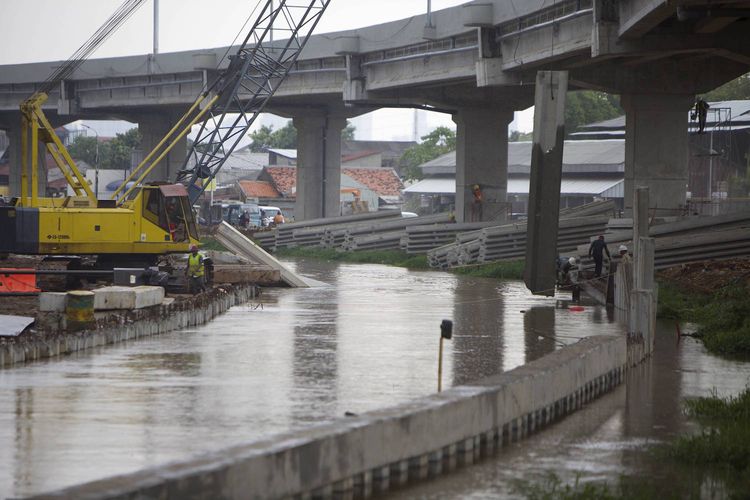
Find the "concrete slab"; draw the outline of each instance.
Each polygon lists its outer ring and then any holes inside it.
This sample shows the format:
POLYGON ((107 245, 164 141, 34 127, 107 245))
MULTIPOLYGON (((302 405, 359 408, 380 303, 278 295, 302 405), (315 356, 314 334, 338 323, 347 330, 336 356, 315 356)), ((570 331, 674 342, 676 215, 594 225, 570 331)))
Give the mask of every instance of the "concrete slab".
POLYGON ((34 317, 28 317, 9 315, 0 315, 0 336, 18 336, 27 327, 34 322, 34 317))
POLYGON ((94 310, 104 310, 121 309, 128 310, 139 309, 159 305, 163 302, 165 293, 163 287, 149 286, 126 287, 118 286, 110 286, 94 290, 94 310))
POLYGON ((43 292, 39 294, 39 310, 42 312, 65 312, 67 292, 43 292))

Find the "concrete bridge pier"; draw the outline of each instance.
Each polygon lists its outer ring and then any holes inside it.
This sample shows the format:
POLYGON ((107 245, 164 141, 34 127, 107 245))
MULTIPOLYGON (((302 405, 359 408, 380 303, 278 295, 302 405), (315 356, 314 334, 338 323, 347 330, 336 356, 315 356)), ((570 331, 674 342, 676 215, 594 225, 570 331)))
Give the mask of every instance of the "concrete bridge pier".
MULTIPOLYGON (((21 180, 22 176, 21 163, 21 123, 20 113, 8 113, 0 119, 0 127, 5 131, 9 141, 9 197, 21 196, 21 180)), ((38 190, 38 195, 42 197, 46 196, 47 182, 46 156, 47 152, 45 146, 39 145, 39 164, 42 168, 37 172, 38 176, 37 186, 38 190)))
POLYGON ((340 208, 341 142, 341 131, 346 125, 346 118, 322 114, 307 114, 294 117, 293 123, 298 133, 298 146, 295 215, 296 221, 325 217, 339 216, 340 208))
POLYGON ((508 126, 513 119, 514 111, 489 108, 463 107, 452 117, 457 126, 456 171, 456 202, 455 215, 458 222, 506 220, 507 215, 508 141, 508 126), (475 197, 472 191, 473 185, 479 185, 482 193, 481 209, 475 202, 475 197))
POLYGON ((688 177, 688 137, 687 122, 688 112, 694 102, 694 95, 690 94, 667 95, 663 94, 639 94, 630 93, 622 95, 622 104, 626 112, 625 183, 625 211, 632 214, 634 189, 640 186, 648 186, 650 194, 650 209, 656 209, 656 215, 676 215, 685 206, 688 177))
MULTIPOLYGON (((137 159, 137 164, 150 152, 155 148, 179 119, 179 116, 175 116, 171 113, 150 114, 140 114, 133 117, 138 124, 139 131, 142 137, 140 149, 142 153, 137 159)), ((175 181, 177 172, 182 168, 187 152, 187 137, 180 138, 175 146, 158 164, 147 177, 147 181, 175 181)))

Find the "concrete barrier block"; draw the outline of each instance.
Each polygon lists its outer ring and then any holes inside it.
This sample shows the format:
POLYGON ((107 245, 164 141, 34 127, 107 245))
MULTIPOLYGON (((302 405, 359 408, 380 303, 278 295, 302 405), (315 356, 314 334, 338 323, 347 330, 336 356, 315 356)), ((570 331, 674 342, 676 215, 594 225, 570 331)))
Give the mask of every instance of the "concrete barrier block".
POLYGON ((43 292, 39 294, 39 310, 42 312, 64 312, 66 307, 67 292, 43 292))
POLYGON ((109 286, 94 290, 94 310, 131 310, 144 308, 159 305, 163 302, 165 293, 163 287, 151 286, 123 287, 122 286, 109 286))

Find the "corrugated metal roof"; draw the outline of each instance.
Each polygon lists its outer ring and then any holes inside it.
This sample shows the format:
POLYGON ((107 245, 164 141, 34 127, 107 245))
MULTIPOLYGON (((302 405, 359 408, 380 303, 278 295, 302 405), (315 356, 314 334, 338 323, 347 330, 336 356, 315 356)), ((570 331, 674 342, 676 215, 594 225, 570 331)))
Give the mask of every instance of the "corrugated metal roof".
POLYGON ((297 150, 295 149, 269 149, 268 151, 276 154, 283 157, 291 159, 297 159, 297 150))
MULTIPOLYGON (((624 163, 625 141, 621 139, 612 139, 610 140, 589 140, 565 141, 563 156, 563 172, 571 173, 590 172, 624 172, 624 163)), ((508 147, 508 173, 530 173, 532 143, 528 141, 521 142, 509 142, 508 147)), ((455 174, 456 160, 456 154, 454 150, 420 166, 426 175, 455 174)))
POLYGON ((404 189, 404 193, 431 194, 455 194, 456 188, 456 184, 455 179, 428 178, 430 179, 424 179, 404 189))
MULTIPOLYGON (((624 186, 624 179, 597 179, 586 178, 582 179, 563 179, 561 185, 561 195, 579 195, 604 196, 604 192, 612 192, 606 197, 616 197, 618 186, 624 186)), ((423 180, 405 189, 403 193, 428 194, 455 194, 456 184, 454 179, 444 178, 432 178, 423 180)), ((524 195, 529 193, 529 177, 508 179, 508 194, 517 195, 524 195)))

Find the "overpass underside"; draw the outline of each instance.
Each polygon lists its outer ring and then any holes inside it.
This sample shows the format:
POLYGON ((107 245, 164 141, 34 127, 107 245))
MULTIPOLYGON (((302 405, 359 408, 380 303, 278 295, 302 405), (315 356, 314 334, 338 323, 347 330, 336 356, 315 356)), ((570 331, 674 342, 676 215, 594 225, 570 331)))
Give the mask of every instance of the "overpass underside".
MULTIPOLYGON (((583 0, 516 2, 514 6, 503 0, 490 0, 433 13, 430 30, 424 17, 314 38, 292 73, 272 101, 267 111, 292 118, 299 133, 296 215, 299 220, 334 215, 339 210, 340 132, 346 119, 383 107, 417 107, 452 113, 457 127, 456 214, 457 220, 501 220, 507 215, 508 127, 514 112, 533 105, 536 74, 539 70, 568 71, 570 89, 596 89, 619 95, 626 113, 625 206, 629 210, 635 186, 649 186, 652 206, 662 215, 679 213, 685 206, 688 156, 688 112, 698 95, 750 71, 750 0, 725 1, 583 0), (483 210, 477 211, 472 187, 481 186, 483 210)), ((138 122, 144 137, 144 151, 155 144, 196 97, 203 85, 223 69, 220 56, 224 49, 213 49, 195 53, 164 54, 87 62, 50 100, 47 111, 56 125, 82 118, 119 118, 138 122)), ((22 65, 8 69, 0 80, 0 125, 11 137, 11 192, 17 195, 20 184, 18 149, 18 103, 43 80, 45 65, 22 65)), ((185 160, 180 146, 154 172, 153 179, 172 179, 185 160)))

